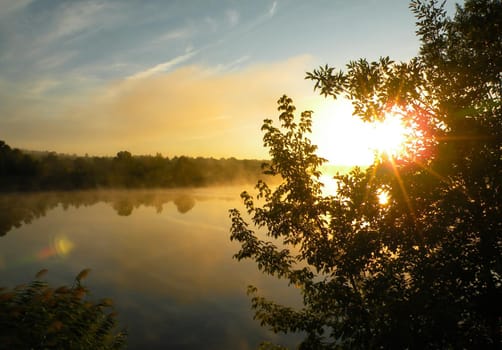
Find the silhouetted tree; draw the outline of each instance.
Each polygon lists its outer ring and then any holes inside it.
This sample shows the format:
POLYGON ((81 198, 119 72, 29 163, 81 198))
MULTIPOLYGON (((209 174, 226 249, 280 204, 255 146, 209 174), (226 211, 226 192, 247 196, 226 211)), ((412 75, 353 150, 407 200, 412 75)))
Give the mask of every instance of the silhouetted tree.
POLYGON ((268 237, 264 239, 250 227, 239 211, 231 209, 231 239, 242 243, 236 259, 252 258, 264 273, 286 279, 302 293, 304 307, 296 309, 270 301, 258 295, 256 287, 249 287, 256 319, 276 332, 306 332, 301 349, 464 349, 501 349, 502 318, 502 187, 502 2, 497 0, 467 0, 451 20, 437 1, 415 0, 409 5, 417 19, 417 34, 421 40, 420 54, 408 62, 394 62, 386 57, 374 62, 363 60, 348 63, 345 71, 326 66, 307 74, 322 95, 335 97, 343 96, 352 100, 356 114, 367 121, 380 120, 390 109, 403 114, 404 122, 419 132, 407 145, 408 152, 398 157, 381 156, 365 171, 357 168, 347 175, 337 176, 338 191, 330 196, 322 195, 319 167, 325 161, 318 157, 306 134, 310 132, 311 112, 303 112, 299 121, 295 119, 293 101, 285 96, 279 100, 280 127, 275 127, 270 119, 263 122, 264 142, 272 158, 266 172, 282 176, 283 182, 274 190, 262 182, 257 183, 258 198, 265 203, 260 207, 246 191, 242 195, 250 219, 255 226, 265 230, 268 237), (385 206, 379 203, 377 196, 380 191, 389 192, 389 201, 385 206))
POLYGON ((62 155, 51 152, 36 152, 28 153, 13 149, 4 142, 0 140, 0 191, 19 191, 64 189, 65 190, 97 188, 103 187, 112 188, 196 187, 220 184, 231 184, 235 182, 246 182, 253 181, 260 176, 261 160, 216 159, 199 157, 195 158, 183 156, 170 159, 159 154, 152 156, 133 156, 129 151, 119 151, 115 157, 82 157, 62 155))

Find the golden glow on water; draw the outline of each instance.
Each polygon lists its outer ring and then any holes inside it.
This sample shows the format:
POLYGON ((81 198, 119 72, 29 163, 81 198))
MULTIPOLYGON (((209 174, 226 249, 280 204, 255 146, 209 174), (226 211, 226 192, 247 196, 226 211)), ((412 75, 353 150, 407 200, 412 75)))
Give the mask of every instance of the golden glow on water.
MULTIPOLYGON (((48 268, 47 280, 57 285, 72 283, 67 278, 86 268, 92 269, 88 281, 96 292, 92 298, 110 297, 121 307, 120 316, 132 331, 128 343, 135 348, 177 348, 169 343, 191 339, 195 348, 203 348, 209 341, 222 349, 257 348, 252 339, 268 339, 268 332, 253 322, 245 287, 252 283, 266 295, 297 307, 301 306, 301 295, 298 290, 289 288, 286 282, 262 274, 251 261, 239 262, 231 257, 238 251, 238 244, 229 240, 228 208, 243 208, 239 193, 250 184, 233 188, 185 189, 181 190, 96 191, 62 194, 58 206, 54 194, 39 194, 11 200, 9 204, 20 203, 24 211, 44 209, 44 216, 9 230, 2 239, 0 246, 0 276, 5 286, 12 286, 23 283, 41 269, 48 268), (207 315, 221 315, 209 332, 194 335, 193 329, 202 329, 207 326, 207 315), (134 209, 126 216, 121 214, 118 203, 134 209), (170 325, 167 334, 165 325, 170 325)), ((278 339, 293 349, 295 339, 278 339)))

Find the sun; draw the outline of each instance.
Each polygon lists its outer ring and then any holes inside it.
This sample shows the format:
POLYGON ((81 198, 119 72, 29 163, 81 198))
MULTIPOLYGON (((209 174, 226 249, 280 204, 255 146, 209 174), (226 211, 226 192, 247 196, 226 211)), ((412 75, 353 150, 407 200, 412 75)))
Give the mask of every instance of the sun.
POLYGON ((389 110, 381 121, 365 122, 353 115, 353 108, 349 101, 340 101, 328 102, 324 101, 312 109, 314 110, 314 120, 312 140, 318 147, 318 155, 328 160, 330 164, 338 166, 360 166, 365 167, 374 163, 376 159, 381 158, 397 159, 406 156, 409 151, 410 140, 413 140, 416 136, 412 128, 407 126, 403 118, 405 113, 395 108, 389 110))
POLYGON ((377 197, 378 203, 382 206, 389 204, 390 200, 390 195, 388 191, 381 189, 377 191, 377 197))
POLYGON ((371 123, 372 125, 372 131, 367 142, 369 146, 377 156, 384 156, 388 158, 399 158, 403 156, 407 153, 407 145, 412 137, 413 132, 411 128, 406 126, 402 117, 400 114, 390 112, 385 114, 384 120, 371 123))

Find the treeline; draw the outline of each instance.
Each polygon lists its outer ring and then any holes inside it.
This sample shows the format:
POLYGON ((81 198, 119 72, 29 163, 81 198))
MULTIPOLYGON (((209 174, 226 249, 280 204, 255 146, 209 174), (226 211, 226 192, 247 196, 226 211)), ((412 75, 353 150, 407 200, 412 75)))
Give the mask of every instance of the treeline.
POLYGON ((233 158, 224 159, 204 158, 200 157, 194 158, 185 156, 169 158, 158 154, 154 156, 133 156, 129 151, 119 151, 115 157, 70 156, 53 153, 30 153, 12 148, 3 141, 0 141, 0 190, 5 191, 64 190, 106 188, 159 188, 194 187, 253 182, 262 175, 261 169, 262 161, 258 160, 240 160, 233 158))

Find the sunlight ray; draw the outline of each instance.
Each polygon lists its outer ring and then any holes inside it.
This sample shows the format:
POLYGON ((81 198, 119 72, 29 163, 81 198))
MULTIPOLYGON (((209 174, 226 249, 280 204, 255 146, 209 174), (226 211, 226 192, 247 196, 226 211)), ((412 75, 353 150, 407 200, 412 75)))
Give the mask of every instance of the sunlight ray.
POLYGON ((449 185, 451 185, 451 181, 440 174, 429 167, 425 165, 421 162, 417 160, 415 160, 414 163, 418 165, 421 168, 441 181, 448 184, 449 185))
POLYGON ((390 159, 390 163, 392 167, 392 169, 397 181, 406 204, 410 215, 412 219, 415 224, 417 223, 415 212, 409 196, 404 183, 393 159, 391 157, 390 159))
POLYGON ((367 206, 368 205, 368 201, 373 183, 376 176, 376 167, 373 166, 371 170, 370 178, 369 179, 368 184, 366 187, 366 189, 364 199, 364 204, 365 202, 367 206))

